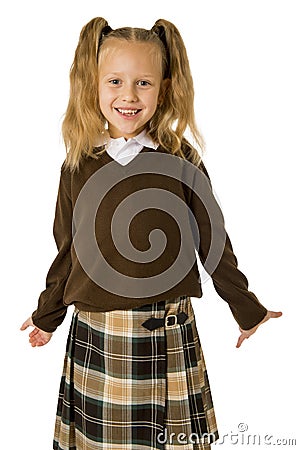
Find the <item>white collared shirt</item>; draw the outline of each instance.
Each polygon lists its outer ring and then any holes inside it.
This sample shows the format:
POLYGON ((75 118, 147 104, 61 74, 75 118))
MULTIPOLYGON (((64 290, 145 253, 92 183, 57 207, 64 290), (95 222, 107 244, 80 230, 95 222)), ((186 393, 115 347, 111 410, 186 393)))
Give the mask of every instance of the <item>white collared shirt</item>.
POLYGON ((137 154, 141 151, 143 147, 149 147, 155 149, 159 146, 157 145, 147 133, 146 129, 145 129, 135 137, 129 139, 126 141, 124 137, 117 138, 113 138, 109 137, 108 141, 106 144, 106 150, 109 155, 119 163, 124 166, 134 159, 137 154))

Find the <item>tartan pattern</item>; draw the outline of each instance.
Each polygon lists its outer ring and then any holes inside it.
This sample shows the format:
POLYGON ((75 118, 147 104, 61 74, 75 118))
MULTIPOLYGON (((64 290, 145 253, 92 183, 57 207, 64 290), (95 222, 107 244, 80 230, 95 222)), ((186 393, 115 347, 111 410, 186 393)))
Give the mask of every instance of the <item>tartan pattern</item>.
POLYGON ((209 442, 219 439, 208 378, 190 297, 182 296, 177 298, 163 301, 128 310, 116 310, 105 312, 84 312, 75 308, 71 323, 59 393, 53 444, 53 450, 158 450, 210 450, 209 442), (140 325, 150 317, 164 318, 166 314, 176 314, 182 310, 189 316, 184 324, 168 327, 164 326, 151 331, 140 325))

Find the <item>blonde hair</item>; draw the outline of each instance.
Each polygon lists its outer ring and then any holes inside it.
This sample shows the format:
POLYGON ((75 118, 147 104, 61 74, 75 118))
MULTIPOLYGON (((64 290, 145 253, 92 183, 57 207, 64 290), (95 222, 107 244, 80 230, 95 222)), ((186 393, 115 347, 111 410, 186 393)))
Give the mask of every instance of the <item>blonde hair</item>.
MULTIPOLYGON (((70 72, 70 91, 69 102, 62 126, 62 131, 67 153, 64 165, 72 171, 79 168, 80 161, 83 156, 99 157, 94 152, 95 144, 105 131, 106 121, 100 110, 98 88, 98 74, 102 59, 101 55, 103 49, 109 49, 109 40, 114 39, 121 39, 131 42, 147 42, 157 46, 162 66, 162 78, 169 78, 170 82, 165 94, 164 99, 147 125, 149 134, 152 139, 172 154, 181 156, 199 167, 201 158, 198 152, 183 135, 188 128, 193 138, 203 153, 205 149, 205 142, 196 125, 194 110, 194 88, 189 63, 185 46, 178 30, 172 23, 162 19, 157 20, 151 30, 127 27, 112 30, 104 18, 94 18, 84 26, 81 31, 72 66, 70 72)), ((103 153, 104 149, 97 154, 103 153)))

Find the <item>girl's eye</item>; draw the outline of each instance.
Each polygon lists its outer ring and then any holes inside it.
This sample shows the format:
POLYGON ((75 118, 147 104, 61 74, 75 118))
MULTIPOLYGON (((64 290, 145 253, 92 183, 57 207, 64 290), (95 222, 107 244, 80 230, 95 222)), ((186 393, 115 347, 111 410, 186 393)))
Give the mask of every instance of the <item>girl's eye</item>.
POLYGON ((147 81, 145 80, 140 80, 137 84, 141 86, 147 86, 151 84, 147 81))
POLYGON ((120 82, 120 80, 116 79, 112 79, 114 80, 110 80, 109 82, 114 85, 118 85, 120 82))

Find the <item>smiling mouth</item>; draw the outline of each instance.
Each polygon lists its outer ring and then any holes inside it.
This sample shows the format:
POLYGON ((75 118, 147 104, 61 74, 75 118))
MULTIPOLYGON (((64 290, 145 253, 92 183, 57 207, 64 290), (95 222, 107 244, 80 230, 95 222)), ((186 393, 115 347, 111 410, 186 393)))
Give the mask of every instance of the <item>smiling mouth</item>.
POLYGON ((121 114, 127 116, 135 116, 137 114, 142 110, 140 109, 127 109, 119 108, 115 108, 116 112, 117 111, 121 114))

